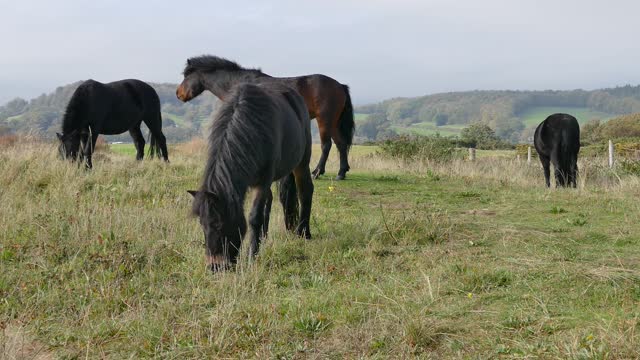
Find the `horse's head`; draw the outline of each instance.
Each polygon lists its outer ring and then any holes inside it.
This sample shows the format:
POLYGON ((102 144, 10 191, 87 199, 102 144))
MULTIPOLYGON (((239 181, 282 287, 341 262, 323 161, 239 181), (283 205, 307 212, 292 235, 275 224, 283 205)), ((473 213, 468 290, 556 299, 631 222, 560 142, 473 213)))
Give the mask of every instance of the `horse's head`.
POLYGON ((56 133, 58 139, 60 143, 58 149, 59 154, 60 158, 65 159, 71 159, 73 162, 77 159, 80 146, 80 133, 76 130, 72 131, 72 132, 65 134, 56 133))
POLYGON ((236 261, 239 251, 242 239, 246 232, 246 225, 243 217, 241 220, 233 219, 225 200, 213 193, 206 191, 187 191, 194 197, 192 213, 196 216, 198 216, 205 236, 206 256, 206 260, 207 264, 213 272, 224 270, 230 268, 236 261))
POLYGON ((176 91, 176 95, 178 99, 184 102, 187 102, 201 94, 205 90, 204 81, 203 77, 202 72, 198 71, 191 67, 190 60, 188 60, 187 65, 183 73, 184 77, 182 83, 178 87, 176 91))

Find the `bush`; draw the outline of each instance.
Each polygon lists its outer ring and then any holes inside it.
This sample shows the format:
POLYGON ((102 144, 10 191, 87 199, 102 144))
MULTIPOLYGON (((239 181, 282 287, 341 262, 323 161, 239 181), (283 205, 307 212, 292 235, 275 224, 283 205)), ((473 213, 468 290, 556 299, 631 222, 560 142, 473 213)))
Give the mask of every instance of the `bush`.
POLYGON ((447 161, 456 158, 463 158, 463 152, 456 148, 457 142, 456 138, 444 137, 436 135, 433 136, 402 136, 387 140, 380 144, 380 149, 382 154, 388 156, 405 160, 420 160, 447 161))
POLYGON ((473 123, 462 130, 460 135, 462 144, 466 147, 471 147, 479 149, 488 150, 511 148, 512 146, 501 139, 497 136, 492 128, 485 124, 481 123, 473 123))
POLYGON ((624 159, 618 163, 623 173, 625 173, 631 175, 640 176, 640 161, 638 160, 634 160, 624 159))
MULTIPOLYGON (((621 158, 637 160, 640 159, 640 139, 636 138, 619 138, 614 140, 614 153, 616 158, 621 158)), ((587 157, 608 156, 608 140, 602 140, 587 146, 582 146, 580 150, 580 157, 587 157)))

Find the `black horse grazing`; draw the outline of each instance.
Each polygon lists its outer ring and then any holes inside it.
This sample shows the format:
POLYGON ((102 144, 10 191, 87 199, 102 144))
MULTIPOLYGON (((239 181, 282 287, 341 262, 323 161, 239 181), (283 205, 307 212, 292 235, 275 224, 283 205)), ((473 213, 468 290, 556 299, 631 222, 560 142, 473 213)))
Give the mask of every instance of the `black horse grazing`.
POLYGON ((556 187, 576 186, 577 175, 578 171, 577 160, 580 147, 580 130, 578 122, 575 117, 567 114, 552 114, 538 126, 535 132, 534 139, 534 144, 540 158, 544 171, 546 186, 550 188, 550 163, 554 165, 556 183, 556 187))
POLYGON ((104 84, 93 80, 87 80, 78 87, 72 96, 65 113, 62 124, 62 134, 57 134, 60 141, 59 152, 62 157, 76 160, 79 154, 81 159, 85 158, 88 169, 92 167, 92 154, 99 134, 113 135, 122 133, 128 130, 132 136, 137 152, 136 160, 143 160, 145 141, 140 129, 141 121, 145 123, 150 131, 150 154, 163 157, 168 162, 168 154, 165 137, 162 132, 162 122, 159 97, 151 86, 139 80, 129 79, 104 84))
POLYGON ((289 220, 296 218, 292 213, 300 200, 299 222, 295 233, 306 238, 311 238, 309 225, 313 191, 313 184, 309 167, 311 151, 310 119, 302 97, 293 89, 277 83, 260 84, 240 84, 230 91, 214 119, 208 144, 208 158, 201 187, 198 191, 188 191, 194 196, 193 213, 199 217, 205 236, 207 263, 213 271, 226 269, 236 262, 242 240, 246 232, 246 225, 243 207, 246 193, 250 187, 256 191, 249 220, 251 231, 251 255, 257 254, 261 238, 267 234, 272 198, 271 185, 276 179, 295 177, 295 183, 285 183, 293 186, 293 191, 284 190, 281 194, 287 227, 290 231, 294 225, 289 220), (286 194, 297 194, 298 199, 288 199, 286 194))
POLYGON ((205 90, 209 90, 217 97, 223 100, 227 97, 230 90, 235 84, 246 82, 257 83, 272 81, 278 82, 294 88, 304 99, 310 118, 316 118, 322 145, 322 153, 318 163, 313 173, 315 178, 325 173, 325 166, 332 144, 332 139, 336 143, 340 156, 340 167, 336 180, 343 180, 350 168, 348 161, 348 152, 352 142, 355 129, 354 115, 348 86, 341 83, 327 76, 320 74, 281 78, 269 76, 258 69, 247 69, 229 60, 215 56, 206 55, 188 59, 184 74, 184 80, 177 90, 177 97, 184 101, 188 101, 197 96, 205 90))

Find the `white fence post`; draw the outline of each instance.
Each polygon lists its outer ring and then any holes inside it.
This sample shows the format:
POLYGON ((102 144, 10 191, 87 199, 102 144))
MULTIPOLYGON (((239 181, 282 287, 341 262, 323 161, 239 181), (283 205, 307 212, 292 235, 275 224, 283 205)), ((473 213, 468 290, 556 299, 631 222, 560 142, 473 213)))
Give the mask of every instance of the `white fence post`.
POLYGON ((474 148, 470 148, 468 149, 469 153, 469 160, 471 161, 475 161, 476 157, 476 149, 474 148))
POLYGON ((609 140, 608 147, 608 163, 610 168, 613 168, 614 164, 614 146, 612 140, 609 140))
POLYGON ((527 164, 529 165, 531 164, 532 156, 532 151, 531 146, 528 146, 527 157, 527 164))

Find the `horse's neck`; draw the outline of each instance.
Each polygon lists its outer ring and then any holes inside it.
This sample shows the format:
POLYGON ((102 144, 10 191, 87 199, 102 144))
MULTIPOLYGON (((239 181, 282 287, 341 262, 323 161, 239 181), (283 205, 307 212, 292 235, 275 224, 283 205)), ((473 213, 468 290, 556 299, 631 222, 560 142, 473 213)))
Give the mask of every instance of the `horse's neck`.
POLYGON ((239 83, 250 82, 254 82, 261 77, 259 74, 249 71, 236 71, 232 72, 226 71, 216 71, 215 74, 207 76, 205 83, 205 88, 211 92, 217 97, 222 100, 224 100, 233 87, 239 83))

